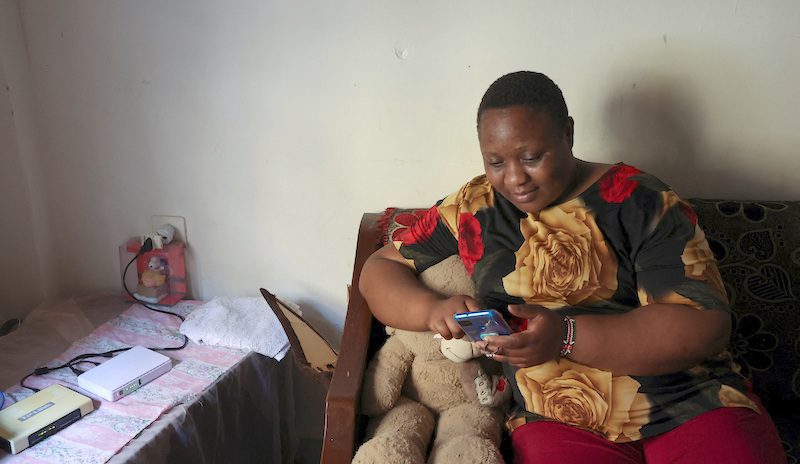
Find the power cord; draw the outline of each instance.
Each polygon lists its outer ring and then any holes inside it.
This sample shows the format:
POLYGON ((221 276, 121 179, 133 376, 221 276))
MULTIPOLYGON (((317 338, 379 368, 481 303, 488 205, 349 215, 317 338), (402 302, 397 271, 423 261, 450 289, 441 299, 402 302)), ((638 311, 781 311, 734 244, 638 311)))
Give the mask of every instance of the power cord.
MULTIPOLYGON (((76 356, 62 365, 51 367, 40 367, 28 374, 20 380, 20 386, 36 392, 40 389, 24 385, 24 381, 31 376, 40 376, 56 370, 68 367, 77 375, 81 375, 85 371, 78 368, 77 365, 83 363, 90 363, 98 366, 100 363, 87 360, 88 358, 103 357, 111 358, 117 353, 131 349, 131 347, 126 347, 112 350, 101 353, 87 353, 76 356)), ((131 298, 146 308, 153 311, 174 316, 182 321, 186 320, 183 316, 177 313, 151 307, 145 302, 136 297, 128 288, 125 279, 129 268, 134 261, 143 254, 152 250, 153 246, 152 239, 148 237, 144 241, 137 253, 126 266, 123 272, 122 279, 123 287, 131 298)), ((183 343, 178 347, 148 348, 155 351, 174 351, 182 349, 188 345, 188 337, 183 334, 183 343)))
MULTIPOLYGON (((129 290, 125 281, 125 277, 131 264, 140 256, 144 253, 151 251, 153 247, 152 239, 147 237, 137 253, 129 262, 126 266, 123 272, 122 283, 125 290, 131 298, 139 303, 146 308, 156 312, 172 315, 178 318, 182 321, 185 321, 184 317, 176 313, 164 310, 157 309, 150 306, 145 302, 138 298, 129 290)), ((160 350, 175 350, 183 348, 185 344, 183 346, 174 348, 164 348, 160 350)), ((185 334, 184 337, 186 339, 185 334)))

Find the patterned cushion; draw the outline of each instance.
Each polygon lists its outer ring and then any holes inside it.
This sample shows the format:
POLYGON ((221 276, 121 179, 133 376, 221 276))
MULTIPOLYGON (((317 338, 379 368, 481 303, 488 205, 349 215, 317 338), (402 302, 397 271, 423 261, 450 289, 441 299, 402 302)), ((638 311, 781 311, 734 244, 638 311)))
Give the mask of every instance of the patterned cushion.
POLYGON ((734 323, 730 349, 743 372, 752 378, 755 392, 759 395, 777 427, 790 463, 800 462, 800 349, 800 202, 767 202, 691 199, 692 204, 714 252, 731 301, 734 323))
POLYGON ((800 405, 800 287, 800 202, 754 202, 694 199, 689 201, 694 207, 711 247, 717 258, 719 268, 726 285, 734 315, 734 327, 730 350, 744 373, 752 378, 755 390, 768 406, 772 404, 800 405))
POLYGON ((378 223, 379 231, 379 235, 384 245, 390 242, 394 236, 415 223, 427 210, 425 209, 410 209, 390 207, 385 210, 378 223))

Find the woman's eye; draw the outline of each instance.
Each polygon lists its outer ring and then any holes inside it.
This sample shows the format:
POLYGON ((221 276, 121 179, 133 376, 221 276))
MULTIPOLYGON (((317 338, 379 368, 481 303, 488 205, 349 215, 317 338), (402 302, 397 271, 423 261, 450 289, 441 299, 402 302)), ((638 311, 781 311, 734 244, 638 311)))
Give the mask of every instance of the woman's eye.
POLYGON ((498 167, 502 166, 503 162, 501 161, 489 161, 488 165, 489 164, 492 167, 498 167))
POLYGON ((522 158, 522 161, 526 163, 535 163, 539 161, 542 157, 542 155, 534 155, 532 156, 526 156, 522 158))

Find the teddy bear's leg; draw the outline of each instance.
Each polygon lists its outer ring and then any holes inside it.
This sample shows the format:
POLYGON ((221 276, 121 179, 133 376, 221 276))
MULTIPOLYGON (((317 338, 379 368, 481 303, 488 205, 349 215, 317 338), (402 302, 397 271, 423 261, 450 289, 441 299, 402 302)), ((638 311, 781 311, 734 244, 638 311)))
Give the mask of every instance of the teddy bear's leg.
POLYGON ((383 413, 394 407, 400 396, 402 387, 414 358, 413 354, 397 336, 391 336, 375 355, 368 365, 364 375, 361 400, 361 412, 369 416, 375 416, 383 413))
POLYGON ((420 464, 425 462, 425 455, 435 424, 434 416, 426 407, 402 396, 398 401, 396 406, 390 410, 383 416, 372 434, 372 438, 360 446, 353 460, 353 464, 420 464))
POLYGON ((438 421, 434 445, 427 463, 434 464, 455 463, 464 464, 468 463, 495 464, 504 462, 498 447, 501 439, 501 430, 503 415, 498 409, 482 407, 474 404, 463 404, 442 412, 438 421))

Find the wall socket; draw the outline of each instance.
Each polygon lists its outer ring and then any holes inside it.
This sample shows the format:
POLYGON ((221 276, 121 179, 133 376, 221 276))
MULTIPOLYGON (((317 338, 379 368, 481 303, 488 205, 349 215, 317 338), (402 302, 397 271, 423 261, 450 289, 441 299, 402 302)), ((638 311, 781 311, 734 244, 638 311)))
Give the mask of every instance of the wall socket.
POLYGON ((151 215, 151 231, 155 231, 162 226, 166 224, 170 224, 176 229, 176 235, 174 239, 182 242, 188 246, 188 240, 186 224, 186 220, 184 216, 164 215, 151 215))

